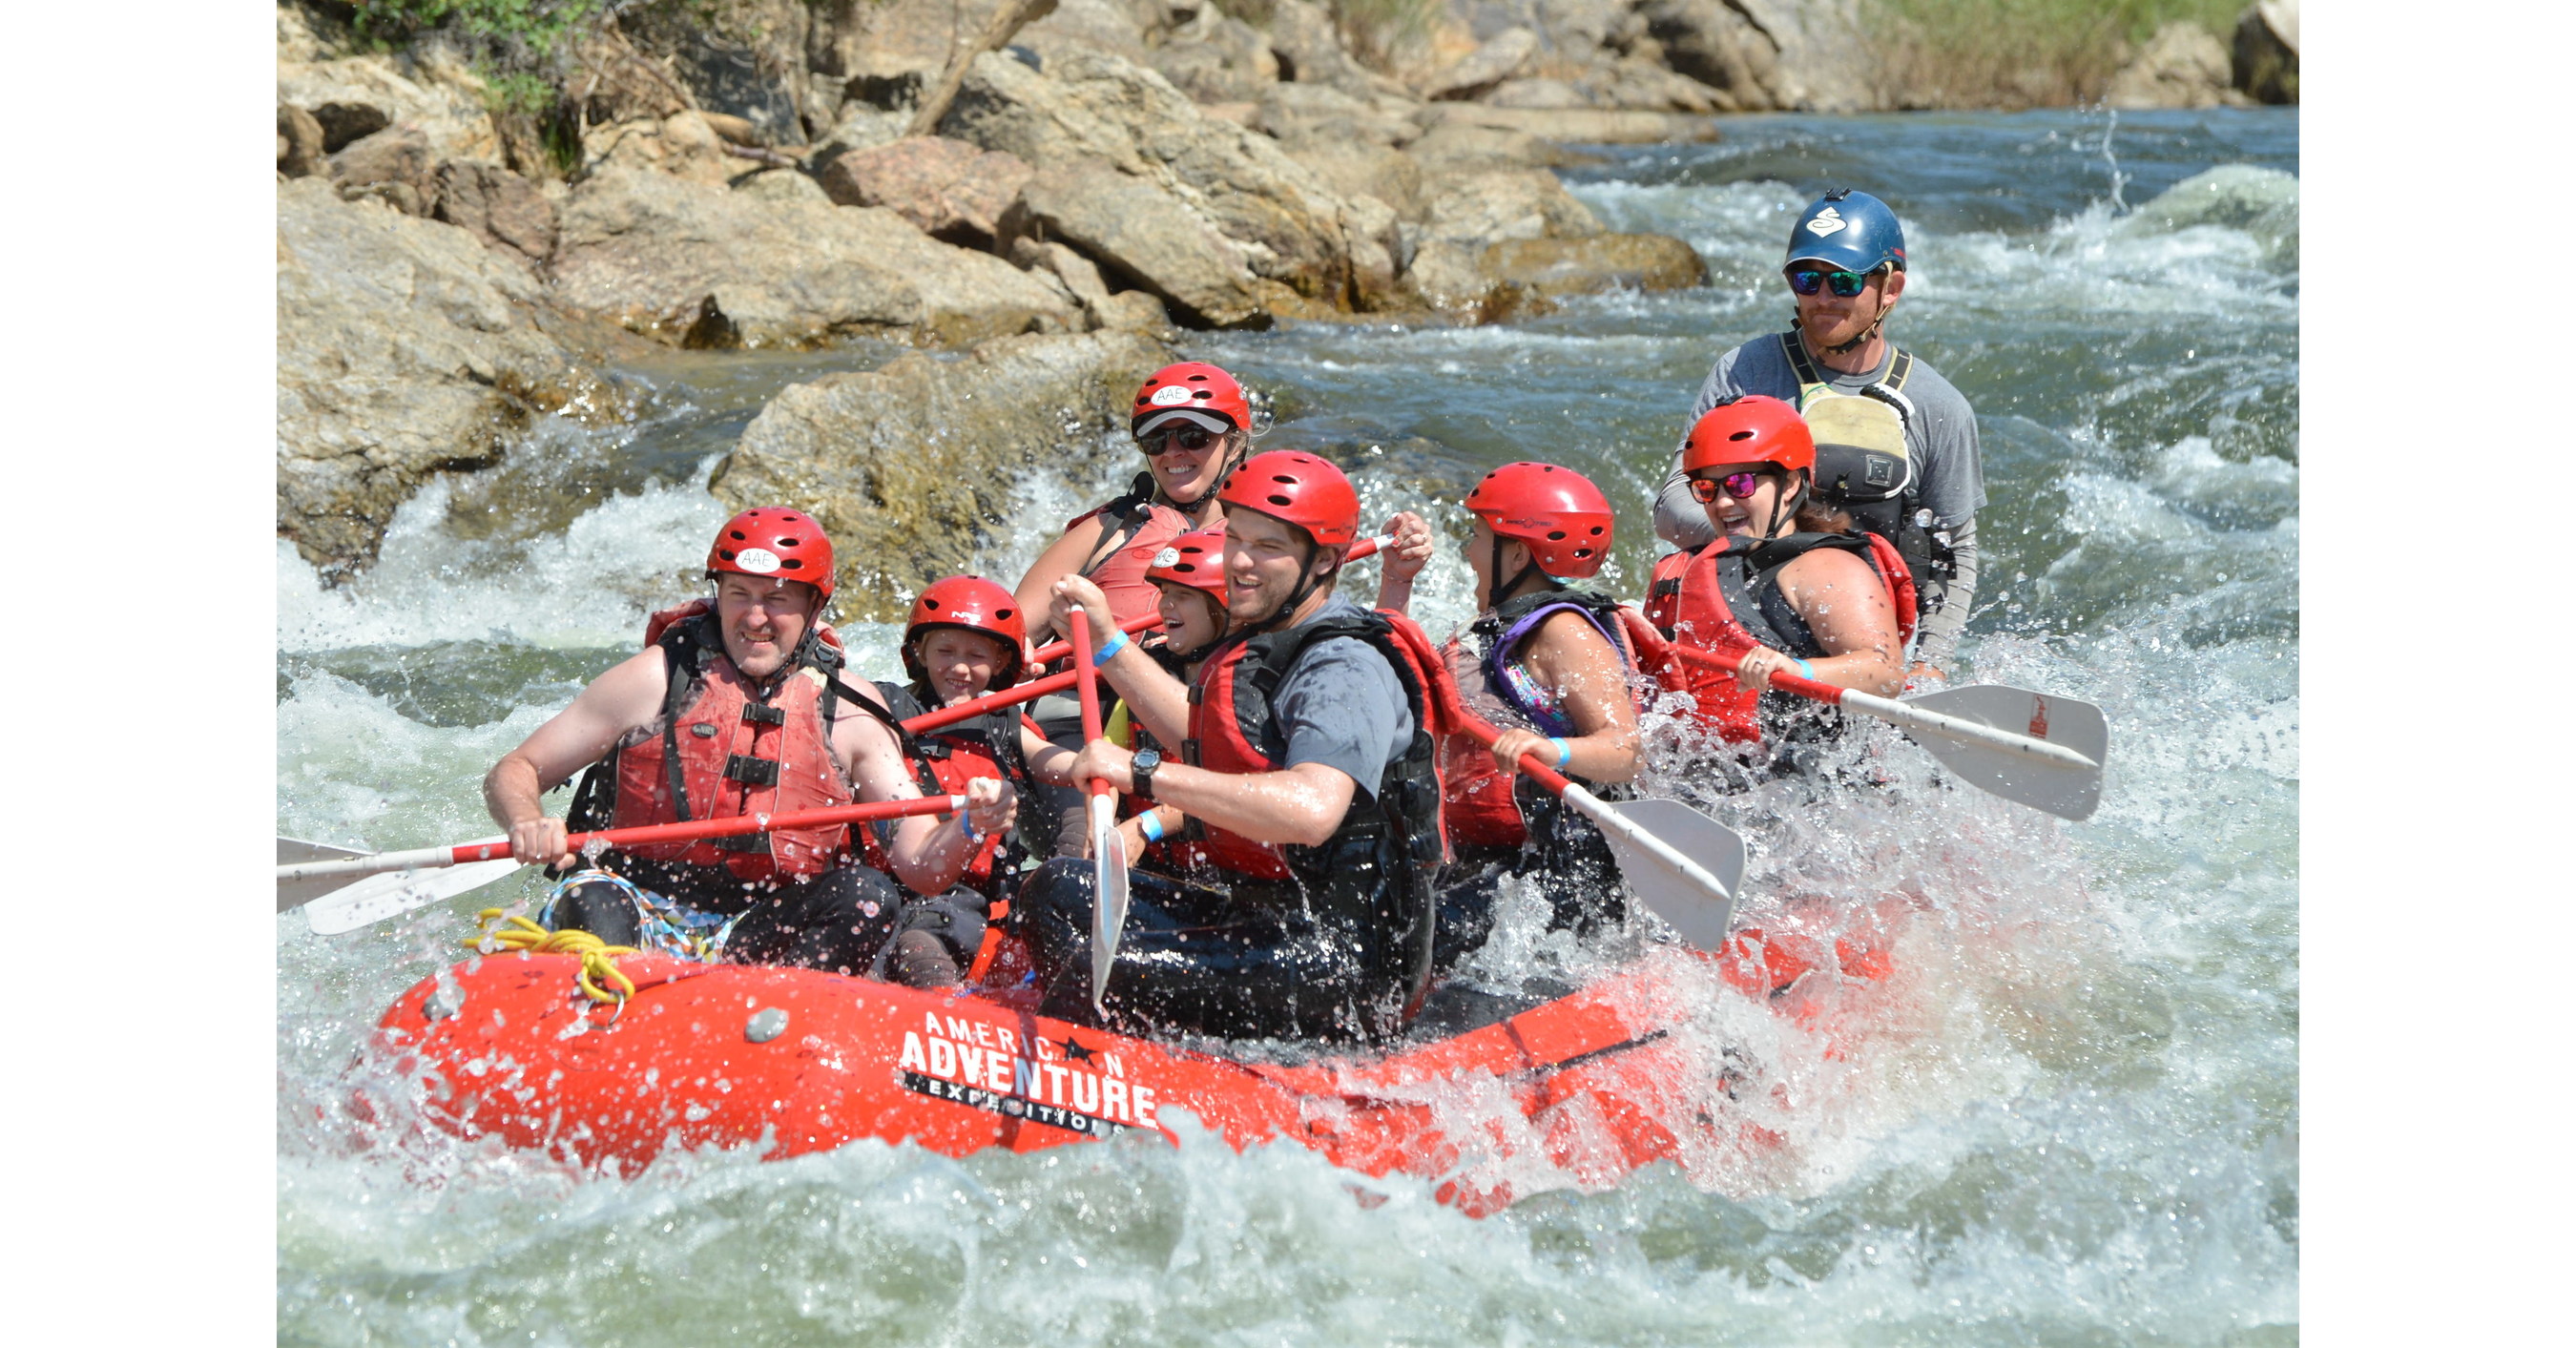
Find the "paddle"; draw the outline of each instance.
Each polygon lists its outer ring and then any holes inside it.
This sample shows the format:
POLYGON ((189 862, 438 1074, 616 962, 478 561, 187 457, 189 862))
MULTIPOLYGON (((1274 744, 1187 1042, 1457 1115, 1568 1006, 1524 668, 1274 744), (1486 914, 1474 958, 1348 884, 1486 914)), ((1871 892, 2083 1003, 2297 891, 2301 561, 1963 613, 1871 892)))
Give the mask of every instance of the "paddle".
MULTIPOLYGON (((279 912, 301 905, 314 932, 334 935, 489 883, 522 864, 510 857, 508 839, 501 837, 448 846, 371 854, 280 838, 280 856, 336 853, 321 859, 295 860, 278 866, 279 912), (378 877, 309 898, 311 884, 354 875, 378 877), (450 867, 454 870, 427 877, 416 873, 450 867)), ((938 796, 903 800, 578 833, 567 839, 571 850, 582 853, 594 845, 619 846, 686 841, 779 828, 809 828, 915 815, 948 813, 965 808, 963 796, 938 796)))
MULTIPOLYGON (((1074 685, 1081 671, 1069 668, 904 720, 901 724, 909 733, 918 734, 974 718, 986 712, 1031 701, 1063 690, 1074 685)), ((1069 641, 1057 641, 1039 647, 1029 655, 1028 667, 1037 668, 1067 656, 1073 650, 1069 641)), ((1345 560, 1360 560, 1393 543, 1391 534, 1364 539, 1354 545, 1345 560)), ((1134 636, 1163 624, 1161 616, 1157 613, 1122 622, 1119 629, 1134 636)))
MULTIPOLYGON (((1095 864, 1095 901, 1092 936, 1092 990, 1095 1009, 1099 1011, 1124 925, 1129 896, 1129 879, 1124 846, 1117 833, 1115 793, 1106 779, 1094 777, 1087 784, 1091 822, 1090 844, 1095 864)), ((1086 744, 1103 739, 1102 718, 1087 612, 1076 606, 1069 615, 1070 633, 1079 685, 1083 734, 1086 744)))
MULTIPOLYGON (((1619 864, 1622 878, 1642 904, 1700 950, 1716 950, 1729 938, 1733 898, 1746 866, 1746 844, 1739 833, 1682 802, 1660 799, 1608 802, 1540 762, 1534 755, 1523 754, 1514 766, 1600 826, 1619 864)), ((1461 727, 1489 749, 1500 736, 1497 728, 1459 707, 1453 711, 1461 727)))
MULTIPOLYGON (((1769 678, 1769 687, 1877 718, 1915 733, 1923 747, 1955 775, 1994 794, 2073 821, 2088 819, 2099 803, 2108 727, 2098 705, 2005 685, 1979 684, 1893 700, 1777 671, 1769 678)), ((1734 656, 1675 645, 1671 649, 1682 658, 1733 672, 1738 662, 1734 656)))

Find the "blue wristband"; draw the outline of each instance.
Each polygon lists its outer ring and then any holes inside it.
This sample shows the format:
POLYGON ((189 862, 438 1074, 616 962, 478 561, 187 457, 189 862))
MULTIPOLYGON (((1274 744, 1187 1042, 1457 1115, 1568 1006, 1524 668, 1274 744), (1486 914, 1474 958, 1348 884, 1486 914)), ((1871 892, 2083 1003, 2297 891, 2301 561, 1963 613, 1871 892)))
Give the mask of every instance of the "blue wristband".
POLYGON ((1561 771, 1571 762, 1571 747, 1564 739, 1551 737, 1550 741, 1557 749, 1555 768, 1561 771))
POLYGON ((1139 817, 1140 831, 1147 842, 1159 842, 1165 837, 1165 831, 1156 812, 1150 810, 1139 817))
POLYGON ((1803 678, 1813 682, 1816 678, 1814 668, 1806 659, 1793 659, 1793 663, 1797 665, 1803 678))
POLYGON ((1113 656, 1127 645, 1129 638, 1125 631, 1119 629, 1109 641, 1094 650, 1092 662, 1094 670, 1103 667, 1113 656))
POLYGON ((971 845, 980 842, 980 836, 972 821, 971 816, 967 811, 959 810, 958 817, 964 837, 971 845))

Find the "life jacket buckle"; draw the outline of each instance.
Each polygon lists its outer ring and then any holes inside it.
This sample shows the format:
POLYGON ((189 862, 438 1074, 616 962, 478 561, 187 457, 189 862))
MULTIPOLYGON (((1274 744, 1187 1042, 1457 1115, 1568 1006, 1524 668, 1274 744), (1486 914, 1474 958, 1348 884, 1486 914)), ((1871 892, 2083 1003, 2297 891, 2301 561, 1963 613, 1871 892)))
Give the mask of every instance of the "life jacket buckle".
POLYGON ((777 784, 780 766, 777 761, 748 755, 735 754, 729 756, 723 774, 726 778, 757 787, 773 787, 777 784))

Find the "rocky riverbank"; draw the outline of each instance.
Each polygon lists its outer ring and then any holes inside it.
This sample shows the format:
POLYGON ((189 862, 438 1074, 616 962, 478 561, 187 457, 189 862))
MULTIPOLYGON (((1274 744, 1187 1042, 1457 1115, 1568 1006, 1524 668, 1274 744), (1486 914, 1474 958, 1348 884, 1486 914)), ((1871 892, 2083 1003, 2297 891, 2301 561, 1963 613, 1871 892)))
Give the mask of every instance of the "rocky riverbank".
MULTIPOLYGON (((367 565, 395 508, 435 473, 493 465, 535 416, 626 417, 631 402, 608 372, 628 347, 810 347, 858 336, 971 352, 967 368, 1024 392, 961 402, 925 363, 793 389, 759 419, 715 484, 729 502, 787 493, 851 536, 875 584, 900 588, 932 572, 1003 503, 929 487, 889 509, 893 478, 999 481, 1037 456, 1087 452, 1099 431, 1066 391, 1133 381, 1182 329, 1263 328, 1284 320, 1492 323, 1544 312, 1568 294, 1702 285, 1707 268, 1679 238, 1609 232, 1552 172, 1585 145, 1715 138, 1714 112, 1904 106, 1852 59, 1861 0, 1438 0, 1385 11, 1420 23, 1370 26, 1306 0, 725 0, 629 4, 571 27, 497 37, 470 24, 399 28, 421 6, 294 3, 278 7, 278 531, 330 577, 367 565)), ((2265 0, 2238 32, 2232 79, 2295 99, 2296 0, 2265 0)), ((2140 59, 2131 99, 2207 103, 2214 37, 2159 38, 2140 59)), ((546 7, 492 6, 513 23, 546 7)))

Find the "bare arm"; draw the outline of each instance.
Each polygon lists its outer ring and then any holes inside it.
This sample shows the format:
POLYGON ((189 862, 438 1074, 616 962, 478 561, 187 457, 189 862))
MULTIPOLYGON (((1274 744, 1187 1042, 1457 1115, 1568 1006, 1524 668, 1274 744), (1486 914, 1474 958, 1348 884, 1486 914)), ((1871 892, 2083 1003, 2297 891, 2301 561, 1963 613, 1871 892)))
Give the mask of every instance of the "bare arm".
MULTIPOLYGON (((1321 845, 1337 831, 1356 794, 1356 782, 1340 770, 1318 763, 1300 763, 1279 771, 1250 774, 1223 773, 1169 761, 1154 773, 1155 800, 1212 826, 1264 843, 1321 845)), ((1133 791, 1132 752, 1104 740, 1087 745, 1073 767, 1078 780, 1100 775, 1121 791, 1133 791)))
MULTIPOLYGON (((1597 782, 1629 781, 1636 775, 1639 744, 1635 706, 1620 653, 1577 613, 1559 612, 1543 622, 1524 648, 1522 658, 1542 683, 1559 690, 1576 733, 1565 740, 1571 755, 1563 771, 1597 782)), ((1533 732, 1513 729, 1497 739, 1494 751, 1497 762, 1508 769, 1522 753, 1534 753, 1542 763, 1555 764, 1555 747, 1533 732)))
POLYGON ((1407 613, 1414 582, 1432 556, 1433 548, 1431 532, 1426 520, 1416 513, 1407 511, 1392 516, 1382 531, 1394 538, 1394 544, 1380 554, 1381 576, 1377 608, 1407 613))
POLYGON ((1036 780, 1058 785, 1069 784, 1072 780, 1069 770, 1074 757, 1074 752, 1046 740, 1023 725, 1019 729, 1021 753, 1032 777, 1036 780))
MULTIPOLYGON (((1783 567, 1778 578, 1782 592, 1809 627, 1827 654, 1810 662, 1818 680, 1884 696, 1894 696, 1901 688, 1903 673, 1894 612, 1884 585, 1869 562, 1845 551, 1818 549, 1783 567)), ((1769 673, 1790 665, 1788 656, 1757 646, 1739 669, 1739 679, 1756 688, 1767 684, 1769 673)))
MULTIPOLYGON (((1000 779, 978 779, 967 785, 968 811, 941 821, 924 815, 904 819, 894 830, 887 852, 897 880, 920 894, 938 894, 955 885, 980 844, 965 831, 970 818, 979 836, 1009 827, 1016 813, 1015 793, 1000 779)), ((853 711, 835 720, 832 745, 860 800, 874 802, 919 798, 921 792, 890 729, 863 711, 853 711)), ((855 687, 858 695, 883 706, 873 686, 855 687)))
POLYGON ((574 773, 605 756, 622 736, 653 721, 668 687, 666 656, 655 648, 618 663, 585 688, 566 709, 544 724, 491 768, 482 787, 490 816, 510 833, 514 856, 523 861, 549 865, 568 857, 564 822, 544 815, 541 795, 569 780, 574 773))
POLYGON ((1050 603, 1055 582, 1079 571, 1099 545, 1109 528, 1105 515, 1095 515, 1077 523, 1041 553, 1014 589, 1021 611, 1029 623, 1028 641, 1034 646, 1062 633, 1062 624, 1049 622, 1050 603))
MULTIPOLYGON (((1124 643, 1099 672, 1127 704, 1131 720, 1141 724, 1163 744, 1178 745, 1187 737, 1188 687, 1165 670, 1133 640, 1124 643)), ((1089 625, 1096 644, 1107 640, 1106 634, 1115 631, 1114 618, 1100 587, 1082 577, 1067 577, 1057 583, 1051 596, 1054 625, 1060 630, 1067 629, 1070 610, 1079 604, 1089 616, 1089 625)))

